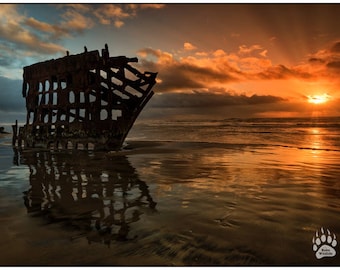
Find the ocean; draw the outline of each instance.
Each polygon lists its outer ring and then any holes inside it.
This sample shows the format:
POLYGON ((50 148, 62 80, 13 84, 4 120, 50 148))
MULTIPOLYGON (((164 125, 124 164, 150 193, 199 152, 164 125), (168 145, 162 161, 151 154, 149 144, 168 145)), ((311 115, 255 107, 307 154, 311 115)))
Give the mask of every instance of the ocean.
POLYGON ((340 118, 323 118, 269 118, 209 120, 138 120, 129 135, 121 151, 99 152, 80 150, 16 150, 11 147, 11 136, 1 135, 0 140, 0 226, 2 234, 0 238, 0 265, 109 265, 132 266, 152 265, 161 266, 239 266, 336 265, 340 264, 340 253, 338 241, 340 237, 340 118))

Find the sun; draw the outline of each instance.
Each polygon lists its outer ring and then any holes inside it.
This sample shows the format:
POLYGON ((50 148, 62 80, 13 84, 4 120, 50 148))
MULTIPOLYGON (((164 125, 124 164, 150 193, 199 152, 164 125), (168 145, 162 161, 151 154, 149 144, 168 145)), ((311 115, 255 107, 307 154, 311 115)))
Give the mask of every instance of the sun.
POLYGON ((331 99, 331 96, 325 93, 326 94, 318 95, 309 95, 307 96, 308 100, 309 103, 316 104, 321 104, 325 103, 331 99))

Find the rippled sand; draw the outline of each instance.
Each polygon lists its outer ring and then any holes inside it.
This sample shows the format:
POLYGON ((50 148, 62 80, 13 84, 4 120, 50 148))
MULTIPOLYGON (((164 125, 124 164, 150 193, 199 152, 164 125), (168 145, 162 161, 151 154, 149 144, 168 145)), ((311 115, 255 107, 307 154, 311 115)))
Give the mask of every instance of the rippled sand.
POLYGON ((124 150, 118 152, 52 151, 30 151, 16 152, 6 143, 0 144, 1 158, 0 173, 0 228, 3 234, 0 240, 0 265, 340 265, 340 254, 334 257, 317 260, 312 249, 312 238, 319 227, 328 228, 340 237, 340 183, 339 152, 285 147, 250 147, 246 145, 228 145, 216 143, 144 142, 129 142, 124 150))

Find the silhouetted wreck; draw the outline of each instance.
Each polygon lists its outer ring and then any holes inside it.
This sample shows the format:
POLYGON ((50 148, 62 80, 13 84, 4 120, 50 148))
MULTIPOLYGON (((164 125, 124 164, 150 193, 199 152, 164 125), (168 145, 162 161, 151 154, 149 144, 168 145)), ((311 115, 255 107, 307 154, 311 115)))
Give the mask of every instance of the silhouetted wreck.
POLYGON ((69 55, 68 51, 66 56, 58 59, 54 59, 24 67, 22 96, 26 98, 27 117, 26 124, 18 129, 18 124, 13 125, 13 145, 24 146, 28 148, 34 147, 53 148, 87 148, 91 143, 94 149, 119 149, 138 116, 153 94, 152 88, 156 82, 157 73, 147 72, 141 73, 128 63, 138 62, 138 58, 128 58, 124 56, 110 57, 107 44, 100 57, 98 50, 88 52, 86 46, 84 52, 76 55, 69 55))

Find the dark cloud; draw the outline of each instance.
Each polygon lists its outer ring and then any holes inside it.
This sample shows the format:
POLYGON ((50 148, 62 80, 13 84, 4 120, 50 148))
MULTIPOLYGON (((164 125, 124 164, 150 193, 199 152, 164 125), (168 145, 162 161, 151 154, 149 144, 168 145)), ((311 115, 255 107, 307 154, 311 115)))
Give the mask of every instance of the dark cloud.
POLYGON ((330 51, 332 53, 340 53, 340 42, 338 42, 340 41, 336 42, 331 46, 330 51))
MULTIPOLYGON (((147 48, 139 51, 138 54, 142 57, 141 64, 145 70, 158 71, 158 79, 161 81, 157 85, 157 91, 162 92, 190 91, 193 89, 205 89, 237 82, 247 81, 296 79, 309 80, 314 78, 315 74, 309 72, 308 68, 298 66, 288 67, 284 65, 278 65, 274 66, 266 59, 255 57, 240 57, 232 54, 228 54, 222 50, 208 53, 202 57, 198 55, 176 59, 172 54, 158 50, 147 48)), ((317 61, 322 63, 322 58, 312 57, 310 62, 317 61)), ((242 47, 242 51, 251 51, 251 49, 242 47)), ((263 49, 254 44, 253 49, 263 49)))
POLYGON ((314 64, 314 63, 318 64, 322 64, 325 63, 325 60, 320 58, 314 57, 313 57, 308 60, 309 62, 310 63, 314 64))
POLYGON ((242 95, 237 95, 230 92, 222 94, 206 93, 195 92, 191 94, 187 93, 166 93, 154 96, 141 115, 142 118, 172 118, 197 119, 213 119, 235 117, 239 118, 260 117, 266 117, 272 115, 276 116, 282 112, 290 112, 294 113, 302 107, 290 101, 276 96, 264 95, 263 96, 257 95, 250 96, 242 95))
POLYGON ((338 73, 340 69, 340 41, 336 41, 330 46, 324 50, 322 50, 318 52, 309 59, 309 64, 316 65, 317 65, 318 69, 316 75, 321 75, 335 78, 338 77, 338 73), (322 68, 324 69, 320 69, 320 67, 322 68))
POLYGON ((283 65, 279 65, 277 66, 268 68, 268 69, 264 71, 259 73, 258 76, 259 77, 263 79, 284 79, 293 75, 293 72, 289 69, 283 65))
POLYGON ((151 106, 153 107, 166 108, 208 108, 228 106, 251 105, 259 105, 263 104, 276 103, 286 101, 283 98, 269 95, 262 96, 258 95, 247 96, 243 94, 242 95, 238 95, 227 92, 228 93, 221 93, 217 94, 208 92, 196 92, 192 93, 166 93, 159 95, 154 95, 151 106))
POLYGON ((271 67, 270 67, 263 71, 258 73, 252 76, 259 79, 270 80, 279 80, 292 78, 307 79, 311 78, 314 76, 313 75, 303 70, 295 68, 289 68, 283 65, 279 65, 271 67))
POLYGON ((149 48, 139 50, 138 54, 145 58, 141 59, 141 64, 145 70, 156 71, 159 73, 158 78, 162 82, 157 85, 158 92, 168 92, 176 90, 207 88, 211 86, 211 84, 222 83, 228 83, 238 81, 237 75, 241 72, 231 67, 223 57, 219 58, 213 58, 209 59, 210 63, 202 62, 199 58, 175 59, 172 54, 158 50, 154 50, 149 48), (151 61, 149 57, 157 59, 155 61, 151 61))
POLYGON ((280 97, 269 95, 263 95, 265 96, 257 95, 256 94, 249 97, 244 96, 247 102, 247 104, 254 105, 260 104, 264 104, 275 103, 284 101, 286 100, 280 97))
POLYGON ((338 61, 336 61, 328 62, 326 66, 329 68, 334 69, 340 69, 340 60, 338 61))
POLYGON ((210 68, 205 67, 201 67, 191 64, 186 63, 174 62, 166 64, 158 64, 153 62, 142 60, 141 63, 146 70, 153 70, 158 71, 158 77, 162 82, 156 86, 159 92, 167 92, 175 90, 205 88, 209 87, 210 83, 214 83, 218 82, 223 83, 234 82, 238 80, 235 77, 231 75, 233 73, 228 74, 227 70, 217 70, 210 68))

